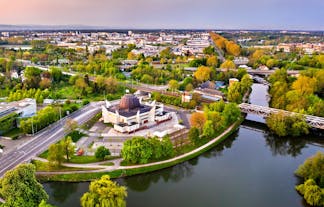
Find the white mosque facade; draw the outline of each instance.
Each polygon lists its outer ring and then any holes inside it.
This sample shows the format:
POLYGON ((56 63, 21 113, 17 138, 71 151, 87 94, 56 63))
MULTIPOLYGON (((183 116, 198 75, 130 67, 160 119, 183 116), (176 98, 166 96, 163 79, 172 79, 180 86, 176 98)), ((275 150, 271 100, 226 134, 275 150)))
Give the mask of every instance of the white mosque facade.
POLYGON ((116 131, 123 133, 130 133, 147 127, 156 123, 162 122, 171 119, 171 114, 165 111, 163 104, 156 103, 155 101, 151 102, 143 102, 133 94, 125 94, 122 98, 119 104, 112 105, 109 101, 106 101, 106 104, 102 106, 102 115, 104 123, 112 123, 116 131))

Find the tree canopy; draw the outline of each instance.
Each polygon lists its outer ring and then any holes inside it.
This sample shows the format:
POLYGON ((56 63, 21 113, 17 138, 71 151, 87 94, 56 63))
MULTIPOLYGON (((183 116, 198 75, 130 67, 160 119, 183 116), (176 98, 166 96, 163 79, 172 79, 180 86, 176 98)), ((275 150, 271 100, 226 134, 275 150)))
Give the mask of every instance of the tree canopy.
POLYGON ((81 198, 81 206, 84 207, 104 206, 109 207, 126 207, 126 203, 127 191, 126 187, 118 185, 116 182, 111 181, 109 176, 108 175, 104 175, 98 180, 91 182, 89 188, 89 192, 86 192, 81 198))
POLYGON ((303 195, 307 203, 313 206, 324 206, 324 153, 322 152, 317 152, 315 155, 309 158, 301 165, 298 168, 295 172, 295 174, 304 179, 304 183, 296 186, 296 190, 301 194, 303 195))
POLYGON ((161 140, 158 139, 154 137, 152 138, 137 137, 133 137, 133 138, 126 141, 124 143, 122 151, 122 156, 125 161, 132 164, 144 164, 149 162, 150 161, 154 160, 156 161, 169 158, 173 156, 174 152, 173 147, 173 145, 168 137, 165 137, 161 140))
POLYGON ((6 172, 4 176, 0 181, 0 194, 7 202, 2 206, 7 207, 17 207, 15 206, 24 207, 29 207, 38 206, 42 201, 42 200, 46 201, 48 198, 48 196, 40 183, 37 182, 35 175, 35 166, 31 164, 20 164, 14 169, 6 172))

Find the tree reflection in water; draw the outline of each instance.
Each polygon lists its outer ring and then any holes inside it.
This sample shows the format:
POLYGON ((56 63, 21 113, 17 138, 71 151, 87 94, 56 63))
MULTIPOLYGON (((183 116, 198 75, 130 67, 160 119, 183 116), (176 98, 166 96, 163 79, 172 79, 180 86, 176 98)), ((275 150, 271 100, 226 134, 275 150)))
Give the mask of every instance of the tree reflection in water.
POLYGON ((319 139, 321 138, 314 135, 305 137, 279 137, 274 135, 269 132, 268 132, 266 133, 265 134, 265 141, 267 145, 270 149, 273 155, 290 155, 294 157, 295 157, 301 154, 302 149, 304 148, 306 144, 310 144, 315 145, 324 146, 323 139, 319 139))
POLYGON ((231 147, 233 143, 236 139, 238 136, 239 129, 238 131, 237 129, 234 133, 210 150, 204 153, 202 156, 206 158, 217 157, 222 156, 222 154, 223 150, 230 148, 232 148, 231 147))
POLYGON ((67 200, 66 199, 70 197, 70 195, 76 192, 78 188, 78 183, 68 183, 68 184, 64 182, 54 182, 52 183, 49 184, 50 189, 54 192, 51 195, 56 202, 63 203, 67 200))
MULTIPOLYGON (((170 181, 173 182, 180 182, 183 178, 190 177, 193 173, 193 167, 198 165, 199 160, 198 156, 188 161, 166 169, 159 171, 146 174, 143 174, 126 178, 118 179, 118 182, 126 186, 130 189, 138 192, 142 192, 148 189, 152 183, 156 183, 162 179, 166 183, 170 181)), ((208 158, 220 156, 222 155, 222 151, 227 148, 231 148, 234 141, 238 135, 238 131, 237 131, 209 151, 203 154, 202 156, 208 158)))
POLYGON ((138 192, 142 192, 145 191, 149 188, 152 183, 156 183, 162 179, 166 183, 170 181, 173 182, 178 182, 182 179, 188 177, 190 177, 193 173, 193 166, 197 164, 197 157, 189 162, 185 162, 169 168, 159 171, 130 177, 119 179, 117 181, 123 185, 125 185, 130 189, 138 192))

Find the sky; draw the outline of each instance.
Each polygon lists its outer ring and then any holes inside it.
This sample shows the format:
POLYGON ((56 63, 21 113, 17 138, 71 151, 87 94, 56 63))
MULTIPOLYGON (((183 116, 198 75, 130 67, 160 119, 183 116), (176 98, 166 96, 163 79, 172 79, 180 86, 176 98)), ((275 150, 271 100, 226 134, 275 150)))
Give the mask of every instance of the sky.
POLYGON ((0 0, 0 24, 9 24, 20 25, 24 24, 43 25, 76 25, 99 26, 110 28, 139 29, 275 29, 308 30, 324 30, 324 0, 0 0))

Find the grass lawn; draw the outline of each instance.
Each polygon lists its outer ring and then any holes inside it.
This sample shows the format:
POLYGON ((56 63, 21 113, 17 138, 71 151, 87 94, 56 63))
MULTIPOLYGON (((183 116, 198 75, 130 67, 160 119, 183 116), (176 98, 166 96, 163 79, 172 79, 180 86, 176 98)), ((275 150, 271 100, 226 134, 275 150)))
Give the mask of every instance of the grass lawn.
POLYGON ((96 168, 78 168, 70 167, 60 166, 56 168, 51 168, 47 162, 43 162, 38 160, 33 160, 32 163, 36 166, 36 170, 38 171, 53 172, 57 172, 74 171, 82 171, 93 170, 96 168))
POLYGON ((66 137, 70 136, 73 142, 75 143, 81 138, 87 135, 83 133, 78 131, 79 130, 76 130, 71 132, 67 135, 66 136, 66 137))
POLYGON ((69 163, 81 164, 85 164, 90 163, 99 162, 103 160, 98 159, 94 156, 73 156, 69 161, 69 163))
POLYGON ((13 140, 18 138, 22 133, 20 129, 19 128, 15 128, 3 134, 2 136, 7 137, 9 137, 13 139, 13 140))
POLYGON ((120 157, 113 156, 109 156, 109 158, 104 160, 101 160, 97 158, 94 156, 74 156, 70 159, 69 163, 81 164, 85 164, 99 162, 106 161, 118 158, 120 157))
POLYGON ((48 153, 48 150, 45 151, 38 155, 38 157, 42 158, 47 159, 49 151, 48 153))

